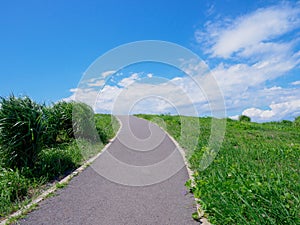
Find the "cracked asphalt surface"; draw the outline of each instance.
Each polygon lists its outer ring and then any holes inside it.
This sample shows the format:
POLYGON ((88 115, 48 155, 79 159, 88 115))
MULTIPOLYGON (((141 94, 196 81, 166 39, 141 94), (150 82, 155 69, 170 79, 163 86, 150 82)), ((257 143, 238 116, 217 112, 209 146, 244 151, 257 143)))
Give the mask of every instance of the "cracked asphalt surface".
POLYGON ((131 116, 119 116, 122 126, 118 136, 104 152, 87 168, 77 176, 73 178, 65 188, 57 190, 55 196, 44 200, 40 203, 38 209, 28 214, 25 219, 18 220, 18 224, 45 225, 57 224, 62 225, 87 225, 91 224, 110 225, 151 225, 155 224, 164 225, 187 225, 200 224, 190 216, 196 211, 195 201, 193 195, 187 192, 184 184, 189 178, 181 155, 172 140, 157 126, 144 120, 131 116))

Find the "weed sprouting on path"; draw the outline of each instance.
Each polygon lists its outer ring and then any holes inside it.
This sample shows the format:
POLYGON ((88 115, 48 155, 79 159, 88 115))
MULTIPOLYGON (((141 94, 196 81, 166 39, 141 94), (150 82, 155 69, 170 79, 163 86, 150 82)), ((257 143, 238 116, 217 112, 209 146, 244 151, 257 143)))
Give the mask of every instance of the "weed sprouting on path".
MULTIPOLYGON (((211 118, 199 118, 200 126, 200 134, 197 148, 189 157, 189 162, 192 169, 195 173, 195 186, 191 188, 195 196, 200 199, 200 204, 204 208, 209 220, 214 224, 300 224, 300 134, 299 118, 296 119, 294 123, 290 121, 272 122, 260 124, 247 121, 235 121, 227 118, 227 125, 225 139, 219 152, 212 164, 205 171, 200 171, 199 166, 200 161, 209 139, 211 118)), ((188 149, 190 145, 180 138, 180 124, 181 116, 159 115, 138 115, 153 122, 157 116, 157 121, 164 121, 166 129, 179 143, 184 148, 188 149)))

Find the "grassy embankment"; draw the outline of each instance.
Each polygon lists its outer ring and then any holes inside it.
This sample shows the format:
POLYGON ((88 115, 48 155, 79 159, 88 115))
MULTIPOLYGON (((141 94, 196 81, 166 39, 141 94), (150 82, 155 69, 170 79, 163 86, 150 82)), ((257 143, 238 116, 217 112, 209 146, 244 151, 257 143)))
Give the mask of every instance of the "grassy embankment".
MULTIPOLYGON (((263 123, 262 124, 244 121, 234 121, 227 118, 227 124, 225 137, 219 152, 211 165, 203 171, 199 168, 199 163, 207 146, 211 130, 211 118, 199 118, 200 128, 200 135, 196 149, 188 149, 192 147, 184 138, 180 138, 181 134, 181 116, 159 115, 138 115, 141 117, 154 121, 164 123, 166 129, 179 143, 184 148, 193 152, 187 156, 191 168, 195 173, 195 186, 189 187, 196 197, 200 199, 200 203, 204 210, 209 220, 214 224, 300 224, 300 117, 293 122, 287 121, 263 123)), ((196 134, 190 133, 190 137, 196 134)))
POLYGON ((94 116, 91 108, 82 103, 69 102, 71 103, 62 102, 48 106, 38 104, 27 97, 22 98, 10 97, 0 99, 0 206, 0 220, 29 202, 43 190, 48 186, 49 182, 56 182, 81 165, 89 158, 100 152, 106 143, 114 136, 118 126, 117 120, 109 115, 98 114, 94 116), (73 129, 73 122, 76 123, 73 129), (71 120, 75 118, 75 122, 71 120), (94 132, 86 132, 90 130, 94 132))

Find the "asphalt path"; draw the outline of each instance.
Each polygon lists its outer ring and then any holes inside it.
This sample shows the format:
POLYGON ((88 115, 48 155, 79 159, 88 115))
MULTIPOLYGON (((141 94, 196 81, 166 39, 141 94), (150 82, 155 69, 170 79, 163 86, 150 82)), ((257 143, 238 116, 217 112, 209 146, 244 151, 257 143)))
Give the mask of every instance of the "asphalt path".
POLYGON ((105 151, 87 168, 77 176, 73 178, 65 188, 57 190, 55 196, 42 201, 37 209, 30 213, 23 219, 19 220, 18 224, 47 225, 73 225, 77 224, 84 225, 94 224, 105 225, 151 225, 155 224, 164 225, 186 225, 200 224, 190 216, 196 211, 195 201, 192 195, 186 191, 185 183, 189 178, 182 156, 176 146, 163 130, 152 123, 132 116, 119 116, 122 125, 117 137, 105 151))

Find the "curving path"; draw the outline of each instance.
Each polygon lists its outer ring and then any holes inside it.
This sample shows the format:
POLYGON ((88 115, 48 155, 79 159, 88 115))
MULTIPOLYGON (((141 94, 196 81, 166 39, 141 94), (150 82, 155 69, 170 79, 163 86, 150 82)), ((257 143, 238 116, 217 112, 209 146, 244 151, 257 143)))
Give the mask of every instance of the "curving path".
POLYGON ((187 225, 200 224, 190 217, 196 210, 193 195, 187 193, 184 184, 189 179, 181 154, 172 141, 159 127, 147 121, 131 116, 119 116, 122 126, 117 137, 105 151, 94 161, 92 165, 71 180, 67 187, 56 192, 56 196, 46 199, 39 204, 39 208, 29 214, 23 219, 17 222, 20 224, 45 225, 57 224, 62 225, 87 225, 91 224, 108 225, 155 225, 187 225))

